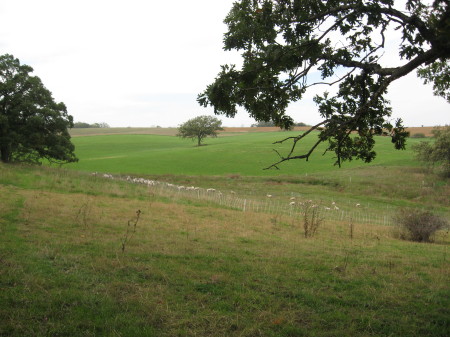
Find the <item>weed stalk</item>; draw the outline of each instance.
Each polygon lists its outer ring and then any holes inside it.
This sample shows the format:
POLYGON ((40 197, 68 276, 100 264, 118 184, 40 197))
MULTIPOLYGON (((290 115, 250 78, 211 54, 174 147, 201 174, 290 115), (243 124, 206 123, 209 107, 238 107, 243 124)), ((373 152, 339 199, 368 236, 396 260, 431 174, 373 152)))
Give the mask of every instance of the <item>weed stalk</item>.
POLYGON ((136 218, 128 221, 127 228, 127 230, 123 238, 122 239, 122 253, 124 253, 126 246, 126 245, 135 233, 136 231, 137 224, 139 220, 141 212, 142 211, 138 210, 136 212, 136 218))

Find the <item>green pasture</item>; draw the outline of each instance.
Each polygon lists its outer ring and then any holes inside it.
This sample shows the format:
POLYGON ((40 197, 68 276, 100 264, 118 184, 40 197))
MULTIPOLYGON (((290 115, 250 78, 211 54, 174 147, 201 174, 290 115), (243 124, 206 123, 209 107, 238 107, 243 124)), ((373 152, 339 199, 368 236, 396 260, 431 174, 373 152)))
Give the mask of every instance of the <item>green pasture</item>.
MULTIPOLYGON (((437 232, 432 244, 403 241, 394 236, 394 227, 372 223, 362 223, 353 218, 328 218, 321 223, 314 237, 304 238, 302 218, 279 213, 245 211, 211 201, 162 192, 159 188, 117 179, 124 174, 187 186, 212 187, 224 194, 261 202, 289 202, 293 194, 298 201, 311 199, 328 205, 332 202, 349 213, 358 202, 362 213, 391 215, 400 207, 427 208, 448 218, 450 193, 448 180, 429 173, 415 163, 411 150, 395 151, 387 138, 377 138, 378 157, 373 164, 357 162, 345 163, 341 169, 334 166, 331 153, 322 157, 323 147, 308 162, 298 161, 282 164, 279 170, 262 171, 277 158, 272 148, 285 152, 289 148, 272 145, 274 141, 297 134, 286 132, 233 134, 205 141, 207 145, 197 148, 193 142, 166 135, 110 135, 73 137, 80 163, 59 167, 0 164, 0 336, 151 336, 160 337, 187 336, 235 337, 350 336, 447 336, 450 329, 450 267, 448 253, 449 240, 448 231, 437 232), (108 179, 90 172, 112 173, 116 179, 108 179)), ((315 140, 309 137, 306 146, 315 140)))
MULTIPOLYGON (((350 210, 356 203, 363 204, 373 212, 391 213, 396 207, 430 207, 444 213, 448 213, 448 204, 449 192, 448 183, 432 175, 426 175, 415 160, 409 145, 422 140, 409 139, 407 149, 403 151, 395 150, 388 137, 378 137, 376 145, 377 157, 373 162, 368 164, 357 160, 343 163, 341 169, 334 165, 335 159, 332 153, 323 154, 325 145, 319 147, 309 161, 295 160, 281 164, 278 169, 263 170, 278 159, 274 149, 283 154, 288 152, 292 143, 272 144, 276 141, 299 134, 297 130, 293 132, 258 132, 235 134, 206 139, 204 146, 198 147, 195 142, 170 135, 131 134, 115 135, 86 135, 72 138, 80 162, 66 165, 67 169, 88 172, 110 173, 115 175, 144 177, 186 186, 196 186, 206 188, 215 188, 224 192, 236 192, 239 197, 253 199, 265 199, 267 194, 273 195, 274 200, 286 201, 293 196, 308 199, 320 200, 326 203, 339 202, 340 206, 350 210)), ((305 138, 305 142, 297 146, 298 151, 308 149, 315 141, 317 133, 305 138)), ((161 128, 158 132, 168 132, 161 128)))
MULTIPOLYGON (((173 136, 153 135, 114 135, 75 137, 72 140, 76 147, 76 153, 80 160, 78 163, 67 165, 68 168, 85 171, 121 174, 136 174, 159 175, 167 174, 200 175, 210 176, 217 175, 238 174, 248 176, 262 176, 301 175, 334 171, 338 169, 333 165, 335 161, 332 153, 323 154, 326 145, 319 146, 308 162, 304 160, 295 160, 281 164, 280 169, 262 170, 279 159, 274 149, 283 154, 287 154, 292 144, 289 140, 283 144, 271 144, 281 139, 298 135, 298 132, 266 132, 264 133, 248 133, 237 135, 205 139, 205 146, 197 147, 194 142, 173 136)), ((376 147, 377 159, 368 165, 373 166, 416 166, 411 150, 401 151, 394 150, 389 138, 385 137, 378 137, 376 147)), ((315 141, 317 134, 313 134, 297 145, 297 151, 306 151, 315 141)), ((367 165, 361 161, 345 162, 342 169, 349 169, 367 165)), ((417 143, 417 139, 410 139, 408 144, 417 143)))
MULTIPOLYGON (((32 167, 0 164, 0 336, 153 336, 157 337, 190 336, 232 337, 353 336, 448 336, 450 326, 448 234, 440 232, 433 244, 412 243, 394 238, 390 227, 355 223, 350 236, 348 223, 330 220, 322 223, 314 237, 304 238, 301 220, 278 215, 240 211, 197 200, 164 197, 146 186, 65 169, 46 167, 32 167), (139 209, 141 218, 136 223, 136 213, 139 209)), ((248 189, 273 188, 280 192, 293 184, 299 189, 316 188, 326 194, 334 190, 349 197, 353 193, 348 186, 334 184, 330 177, 308 181, 293 177, 238 177, 221 179, 208 175, 207 184, 226 184, 230 182, 248 189)), ((362 169, 356 180, 365 179, 363 185, 380 197, 390 198, 387 190, 393 190, 402 172, 411 180, 418 172, 405 167, 390 179, 379 170, 362 169), (383 187, 377 190, 371 184, 376 178, 383 187)), ((189 176, 171 177, 180 180, 197 179, 189 176)), ((438 198, 443 192, 430 189, 428 193, 436 193, 438 198)), ((420 185, 410 183, 418 194, 420 185)))

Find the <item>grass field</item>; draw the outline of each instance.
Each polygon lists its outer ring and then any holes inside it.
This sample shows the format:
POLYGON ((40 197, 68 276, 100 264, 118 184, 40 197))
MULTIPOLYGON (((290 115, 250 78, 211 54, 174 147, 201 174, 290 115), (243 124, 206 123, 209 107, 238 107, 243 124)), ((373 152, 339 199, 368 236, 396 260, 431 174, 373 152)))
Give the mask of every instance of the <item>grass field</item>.
MULTIPOLYGON (((94 136, 98 131, 92 131, 93 136, 73 138, 80 159, 79 163, 67 165, 67 168, 89 172, 96 172, 138 176, 184 185, 191 185, 206 188, 216 188, 226 192, 233 191, 244 197, 258 199, 270 194, 279 199, 287 199, 293 195, 301 195, 305 198, 309 198, 330 201, 339 201, 343 204, 365 203, 375 210, 382 210, 389 206, 430 207, 447 212, 450 193, 447 182, 426 175, 413 158, 412 150, 400 151, 395 150, 387 137, 378 137, 376 148, 378 156, 373 163, 367 164, 357 161, 346 163, 339 169, 333 165, 334 159, 331 153, 322 156, 324 148, 319 148, 308 162, 295 160, 281 164, 279 170, 262 170, 277 159, 274 147, 283 154, 288 151, 290 144, 283 146, 271 144, 275 141, 298 134, 298 131, 288 132, 244 132, 245 129, 232 129, 227 137, 220 137, 206 140, 206 146, 197 147, 194 142, 167 135, 136 134, 94 136)), ((305 139, 305 149, 313 143, 315 135, 305 139)), ((409 139, 408 145, 421 141, 420 139, 409 139)), ((165 129, 155 129, 160 132, 165 129)))
POLYGON ((405 206, 432 209, 448 216, 450 191, 448 181, 429 174, 415 164, 409 151, 394 152, 384 137, 376 147, 380 157, 371 166, 354 162, 339 169, 331 167, 332 158, 319 155, 304 166, 301 162, 282 167, 282 171, 262 171, 260 167, 270 163, 271 143, 285 133, 238 133, 235 129, 232 135, 207 140, 208 145, 196 149, 193 143, 167 135, 105 135, 74 138, 80 163, 64 168, 0 165, 0 336, 274 336, 448 336, 450 329, 449 232, 439 232, 433 244, 414 243, 393 238, 393 227, 330 219, 323 222, 313 238, 304 238, 301 220, 281 214, 246 212, 199 199, 171 197, 145 185, 90 175, 94 171, 148 178, 188 186, 210 187, 250 199, 266 201, 268 192, 274 195, 271 199, 288 201, 292 195, 306 199, 336 201, 340 206, 362 203, 365 211, 379 212, 405 206))
MULTIPOLYGON (((279 159, 273 149, 285 154, 289 151, 291 143, 272 145, 275 141, 299 134, 295 131, 291 132, 273 132, 243 133, 231 136, 206 139, 205 146, 197 147, 194 142, 171 136, 155 135, 130 134, 82 137, 73 138, 77 154, 81 159, 79 163, 67 165, 67 167, 86 171, 93 171, 127 174, 161 174, 212 175, 235 174, 250 176, 266 176, 298 174, 307 174, 330 171, 335 171, 333 154, 329 153, 323 156, 324 146, 318 148, 309 161, 295 161, 287 162, 280 166, 281 170, 262 170, 279 159)), ((385 137, 378 137, 376 150, 379 156, 371 165, 407 166, 416 165, 409 150, 405 151, 394 151, 389 139, 385 137)), ((309 148, 315 140, 317 133, 305 139, 305 143, 298 146, 300 150, 309 148)), ((343 165, 345 169, 363 166, 368 166, 358 160, 343 165)), ((418 139, 409 139, 410 143, 418 142, 418 139)))
POLYGON ((393 239, 389 227, 356 225, 351 239, 347 222, 328 221, 321 226, 316 237, 307 239, 303 237, 300 223, 287 218, 260 213, 247 213, 183 199, 175 201, 150 193, 146 186, 111 180, 70 171, 47 168, 14 167, 1 165, 0 192, 0 265, 0 335, 7 336, 369 336, 448 336, 450 311, 448 237, 442 233, 435 244, 419 244, 393 239), (135 222, 137 209, 142 212, 134 233, 126 231, 135 222))

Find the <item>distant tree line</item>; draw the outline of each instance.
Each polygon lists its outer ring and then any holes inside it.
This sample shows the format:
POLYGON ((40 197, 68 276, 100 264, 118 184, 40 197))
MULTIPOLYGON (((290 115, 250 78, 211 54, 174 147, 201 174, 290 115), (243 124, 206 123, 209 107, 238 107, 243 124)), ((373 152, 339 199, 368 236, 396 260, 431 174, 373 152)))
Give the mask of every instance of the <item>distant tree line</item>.
POLYGON ((91 124, 83 122, 75 122, 73 128, 109 128, 110 126, 106 123, 105 122, 99 123, 95 123, 91 124))
MULTIPOLYGON (((267 122, 262 121, 251 125, 251 127, 274 127, 276 126, 274 122, 273 121, 269 121, 267 122)), ((297 127, 307 126, 311 126, 307 124, 302 122, 298 122, 300 123, 294 123, 293 126, 299 126, 297 127)))

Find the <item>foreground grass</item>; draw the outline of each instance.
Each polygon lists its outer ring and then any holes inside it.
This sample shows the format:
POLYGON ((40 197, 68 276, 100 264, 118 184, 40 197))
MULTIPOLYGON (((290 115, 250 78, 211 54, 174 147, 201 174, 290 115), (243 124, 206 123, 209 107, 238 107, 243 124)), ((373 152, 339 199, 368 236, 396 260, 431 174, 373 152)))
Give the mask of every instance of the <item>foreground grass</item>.
POLYGON ((418 244, 391 239, 390 228, 355 224, 354 239, 350 239, 348 223, 325 222, 316 237, 304 240, 299 222, 279 216, 239 212, 196 201, 180 200, 176 203, 152 194, 144 187, 51 169, 15 168, 0 166, 0 285, 0 335, 11 336, 270 336, 448 336, 450 311, 448 236, 442 233, 435 244, 418 244), (121 247, 130 220, 134 219, 137 209, 142 212, 134 235, 130 235, 123 253, 121 247))

